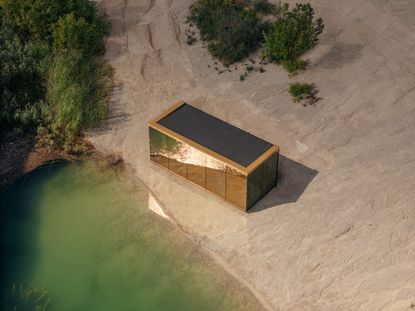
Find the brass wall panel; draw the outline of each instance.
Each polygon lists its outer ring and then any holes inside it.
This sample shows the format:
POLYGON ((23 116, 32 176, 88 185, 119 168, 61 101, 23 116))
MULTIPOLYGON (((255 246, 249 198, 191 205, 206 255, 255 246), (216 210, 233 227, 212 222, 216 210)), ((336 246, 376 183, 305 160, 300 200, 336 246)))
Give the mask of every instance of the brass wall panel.
POLYGON ((238 171, 228 166, 226 170, 226 200, 234 204, 243 210, 246 210, 247 196, 247 177, 238 171))
POLYGON ((151 160, 160 165, 166 168, 168 168, 167 145, 167 136, 163 134, 158 131, 151 128, 149 128, 150 142, 150 156, 151 160))
POLYGON ((226 169, 226 165, 212 157, 207 155, 206 158, 206 189, 211 192, 225 199, 225 191, 226 169))
POLYGON ((192 182, 204 188, 206 187, 206 168, 205 170, 206 162, 206 155, 202 152, 188 145, 188 160, 186 161, 187 167, 187 179, 192 182))
POLYGON ((186 144, 185 144, 170 137, 167 138, 168 156, 168 169, 173 172, 185 178, 187 178, 187 171, 186 164, 182 161, 184 161, 185 157, 186 144))

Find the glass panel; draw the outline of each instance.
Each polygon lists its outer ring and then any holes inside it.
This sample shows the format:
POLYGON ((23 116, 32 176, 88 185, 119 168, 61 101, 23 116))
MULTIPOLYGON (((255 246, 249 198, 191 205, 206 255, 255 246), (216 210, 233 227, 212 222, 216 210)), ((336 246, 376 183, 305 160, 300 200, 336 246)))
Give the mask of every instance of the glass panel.
POLYGON ((206 159, 206 155, 202 152, 188 145, 187 157, 185 161, 187 165, 187 179, 192 182, 204 188, 206 187, 205 182, 205 173, 206 159))
POLYGON ((183 162, 185 158, 187 145, 170 137, 167 137, 168 155, 169 160, 168 161, 168 166, 169 170, 185 178, 187 177, 186 174, 186 164, 184 163, 183 162))
POLYGON ((219 196, 225 198, 225 193, 226 165, 212 157, 206 154, 206 189, 219 196))
POLYGON ((242 210, 246 210, 247 186, 247 177, 238 171, 232 168, 227 167, 226 176, 226 199, 230 202, 236 205, 242 209, 242 210))
POLYGON ((252 172, 248 177, 248 202, 247 207, 249 208, 253 205, 261 198, 262 194, 262 182, 263 170, 263 166, 262 164, 252 172))
POLYGON ((276 186, 277 180, 277 167, 278 153, 275 153, 265 161, 263 165, 264 165, 263 172, 263 180, 262 191, 263 195, 264 195, 269 192, 272 188, 276 186))
POLYGON ((154 162, 166 168, 168 168, 167 148, 167 136, 152 128, 149 128, 150 144, 150 159, 154 162))

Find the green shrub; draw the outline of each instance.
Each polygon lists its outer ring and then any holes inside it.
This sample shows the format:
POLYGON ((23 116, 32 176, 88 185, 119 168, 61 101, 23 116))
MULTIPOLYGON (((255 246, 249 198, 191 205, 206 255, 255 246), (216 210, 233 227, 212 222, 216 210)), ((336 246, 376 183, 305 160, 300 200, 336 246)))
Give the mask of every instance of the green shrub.
POLYGON ((103 64, 97 60, 96 56, 104 51, 103 37, 108 32, 108 24, 97 12, 95 2, 90 0, 0 0, 0 130, 7 130, 18 126, 32 130, 37 129, 39 134, 47 134, 47 139, 58 148, 72 146, 81 130, 91 126, 104 117, 106 113, 106 96, 111 86, 109 72, 103 64))
POLYGON ((255 10, 259 13, 266 15, 272 14, 273 15, 278 15, 280 11, 280 6, 278 6, 272 3, 268 2, 268 0, 256 0, 254 1, 253 2, 253 6, 255 10))
POLYGON ((313 89, 315 88, 314 84, 300 83, 292 83, 294 84, 290 84, 290 89, 289 91, 295 102, 298 102, 303 100, 312 95, 313 95, 313 89))
POLYGON ((246 57, 252 52, 259 48, 263 39, 263 33, 269 25, 262 21, 256 10, 250 6, 248 2, 233 0, 197 0, 190 8, 189 21, 195 24, 200 30, 201 39, 207 42, 208 48, 212 55, 222 61, 225 65, 229 65, 246 57))
POLYGON ((282 64, 286 70, 290 73, 294 75, 301 71, 305 70, 309 62, 301 59, 294 59, 296 60, 291 60, 283 61, 282 64))
POLYGON ((97 15, 95 2, 90 0, 69 0, 65 1, 59 0, 0 0, 0 11, 2 11, 2 17, 8 24, 12 25, 15 33, 25 40, 33 39, 51 41, 53 27, 59 18, 67 14, 72 13, 78 18, 83 17, 88 23, 105 25, 105 21, 97 15))
POLYGON ((38 103, 44 96, 43 76, 45 69, 45 59, 49 53, 48 46, 41 43, 24 43, 19 37, 15 36, 13 31, 9 27, 5 26, 0 28, 0 129, 4 129, 8 127, 12 127, 20 123, 26 125, 32 125, 37 123, 38 115, 38 103))
POLYGON ((59 19, 54 27, 53 34, 53 45, 55 49, 74 49, 82 51, 89 54, 96 54, 101 53, 104 49, 103 37, 107 30, 104 25, 98 24, 98 25, 87 22, 85 18, 81 17, 77 18, 73 12, 60 18, 59 19))
POLYGON ((284 5, 280 16, 273 25, 271 30, 264 35, 265 39, 264 48, 264 55, 269 59, 279 63, 290 62, 296 60, 304 53, 316 45, 319 36, 322 32, 324 28, 324 24, 322 18, 314 19, 314 10, 309 3, 306 4, 296 4, 296 7, 290 12, 288 5, 284 5))
POLYGON ((73 143, 82 130, 91 126, 106 116, 107 109, 105 99, 107 94, 102 85, 103 81, 108 75, 103 73, 103 68, 91 58, 83 56, 80 51, 68 51, 55 56, 48 75, 46 101, 43 107, 43 117, 52 135, 53 134, 58 145, 63 144, 69 144, 73 143))
POLYGON ((15 33, 25 40, 34 39, 39 40, 43 40, 46 38, 50 38, 51 32, 51 25, 56 22, 63 10, 64 5, 58 0, 0 0, 0 6, 3 11, 3 17, 9 24, 13 26, 15 33))

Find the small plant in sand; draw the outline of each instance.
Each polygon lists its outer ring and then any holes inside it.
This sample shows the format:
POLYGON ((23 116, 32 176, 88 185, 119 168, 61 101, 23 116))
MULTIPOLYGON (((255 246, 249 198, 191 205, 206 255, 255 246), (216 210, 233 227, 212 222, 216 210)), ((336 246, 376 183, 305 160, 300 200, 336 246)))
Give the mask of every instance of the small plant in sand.
POLYGON ((302 83, 292 83, 294 84, 290 84, 290 88, 289 91, 295 103, 296 102, 302 102, 303 106, 313 105, 320 99, 317 95, 319 91, 318 90, 315 86, 314 84, 302 83))
POLYGON ((309 63, 309 61, 308 60, 296 59, 294 60, 285 61, 281 64, 283 64, 284 68, 288 71, 290 76, 293 76, 306 69, 309 63))
POLYGON ((296 8, 289 10, 288 4, 283 5, 281 13, 279 17, 274 23, 271 30, 264 34, 265 39, 264 48, 264 56, 270 60, 274 61, 283 65, 288 72, 295 73, 304 69, 307 65, 307 61, 301 60, 300 56, 312 48, 317 44, 319 35, 321 34, 324 28, 324 23, 322 18, 314 19, 314 10, 309 3, 305 4, 296 4, 296 8))

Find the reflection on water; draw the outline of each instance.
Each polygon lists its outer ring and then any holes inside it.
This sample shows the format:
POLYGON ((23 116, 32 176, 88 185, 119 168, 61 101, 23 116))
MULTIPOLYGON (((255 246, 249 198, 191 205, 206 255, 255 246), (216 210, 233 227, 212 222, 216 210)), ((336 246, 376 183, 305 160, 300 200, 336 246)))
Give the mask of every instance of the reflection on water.
POLYGON ((145 311, 194 310, 198 311, 227 310, 260 310, 259 306, 251 294, 227 275, 169 222, 148 209, 148 196, 143 188, 132 187, 116 176, 114 172, 97 168, 92 162, 80 164, 64 164, 50 168, 42 168, 23 178, 4 193, 0 194, 0 235, 1 283, 0 310, 11 310, 17 302, 11 284, 28 284, 41 292, 46 288, 49 301, 48 310, 62 311, 71 310, 106 311, 141 310, 145 311))

